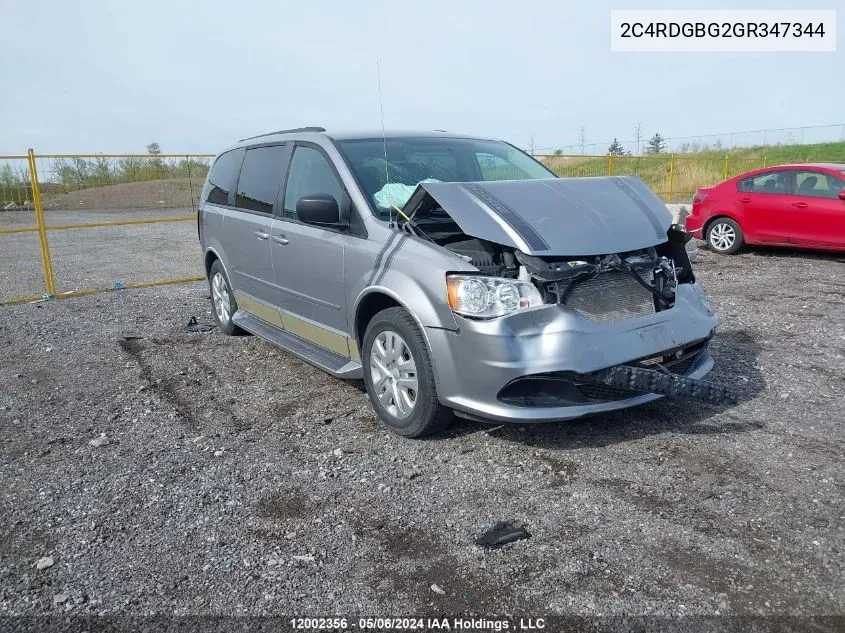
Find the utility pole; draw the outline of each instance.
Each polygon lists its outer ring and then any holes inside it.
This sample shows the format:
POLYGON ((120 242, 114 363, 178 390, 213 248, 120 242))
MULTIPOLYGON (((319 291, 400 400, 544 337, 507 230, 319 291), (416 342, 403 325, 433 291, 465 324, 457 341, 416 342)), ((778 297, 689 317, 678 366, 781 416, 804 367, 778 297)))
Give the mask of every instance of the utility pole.
POLYGON ((585 131, 585 126, 581 125, 579 128, 579 142, 581 150, 581 154, 584 155, 585 153, 585 138, 586 140, 585 131))
POLYGON ((532 156, 535 155, 534 135, 532 134, 530 138, 530 152, 532 156))
POLYGON ((636 141, 637 144, 636 149, 636 154, 641 156, 641 146, 640 146, 642 131, 642 123, 638 123, 635 127, 636 141))

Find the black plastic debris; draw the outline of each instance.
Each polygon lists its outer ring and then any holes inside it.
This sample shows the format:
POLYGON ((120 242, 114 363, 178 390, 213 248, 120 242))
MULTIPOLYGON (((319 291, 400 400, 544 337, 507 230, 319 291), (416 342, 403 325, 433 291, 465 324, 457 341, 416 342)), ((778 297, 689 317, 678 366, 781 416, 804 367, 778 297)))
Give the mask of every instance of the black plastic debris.
POLYGON ((492 528, 480 536, 475 541, 476 545, 494 549, 514 541, 531 538, 531 534, 525 529, 525 524, 515 521, 499 521, 492 528))
POLYGON ((738 402, 738 394, 732 387, 670 373, 665 373, 652 369, 627 366, 616 366, 602 372, 599 376, 600 381, 608 385, 630 390, 635 393, 654 393, 673 396, 682 396, 707 402, 718 405, 727 404, 734 404, 738 402))
POLYGON ((188 322, 185 326, 185 330, 189 332, 201 333, 206 332, 213 330, 215 326, 201 323, 198 322, 195 316, 191 316, 188 322))

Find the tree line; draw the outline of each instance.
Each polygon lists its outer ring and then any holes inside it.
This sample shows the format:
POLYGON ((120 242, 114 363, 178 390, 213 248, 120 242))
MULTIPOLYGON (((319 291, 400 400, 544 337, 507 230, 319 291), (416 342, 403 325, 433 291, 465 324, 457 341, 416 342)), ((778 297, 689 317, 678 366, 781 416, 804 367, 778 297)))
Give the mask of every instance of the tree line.
MULTIPOLYGON (((174 178, 204 178, 208 169, 208 161, 189 157, 181 159, 166 160, 160 156, 161 152, 159 143, 152 143, 146 147, 148 156, 132 156, 116 159, 100 156, 88 159, 80 157, 58 158, 43 166, 39 165, 39 184, 55 191, 57 185, 66 190, 123 183, 174 178)), ((30 187, 30 170, 24 165, 13 166, 7 163, 0 167, 0 188, 30 187)))
POLYGON ((68 189, 97 186, 104 186, 113 184, 176 178, 204 178, 208 169, 207 161, 189 157, 176 160, 166 160, 160 157, 161 151, 159 143, 151 143, 147 148, 148 157, 129 157, 113 159, 102 156, 87 159, 79 157, 54 159, 52 167, 52 181, 68 189))

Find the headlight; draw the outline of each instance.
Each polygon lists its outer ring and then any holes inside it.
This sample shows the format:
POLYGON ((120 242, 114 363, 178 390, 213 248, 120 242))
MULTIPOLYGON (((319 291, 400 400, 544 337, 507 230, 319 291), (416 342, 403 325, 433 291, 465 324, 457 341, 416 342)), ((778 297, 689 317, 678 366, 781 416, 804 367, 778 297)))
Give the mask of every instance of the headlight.
POLYGON ((492 318, 506 315, 521 309, 542 305, 543 302, 538 290, 530 283, 509 279, 462 275, 449 275, 446 280, 449 305, 453 312, 466 316, 478 318, 492 318))

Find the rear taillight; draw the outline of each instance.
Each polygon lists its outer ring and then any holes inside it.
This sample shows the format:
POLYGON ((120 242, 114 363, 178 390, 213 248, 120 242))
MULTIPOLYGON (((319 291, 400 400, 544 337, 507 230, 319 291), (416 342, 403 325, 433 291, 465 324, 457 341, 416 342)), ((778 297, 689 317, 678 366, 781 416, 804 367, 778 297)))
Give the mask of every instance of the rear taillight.
POLYGON ((707 193, 701 192, 697 192, 694 197, 693 200, 693 205, 701 204, 702 203, 707 199, 708 195, 707 193))

